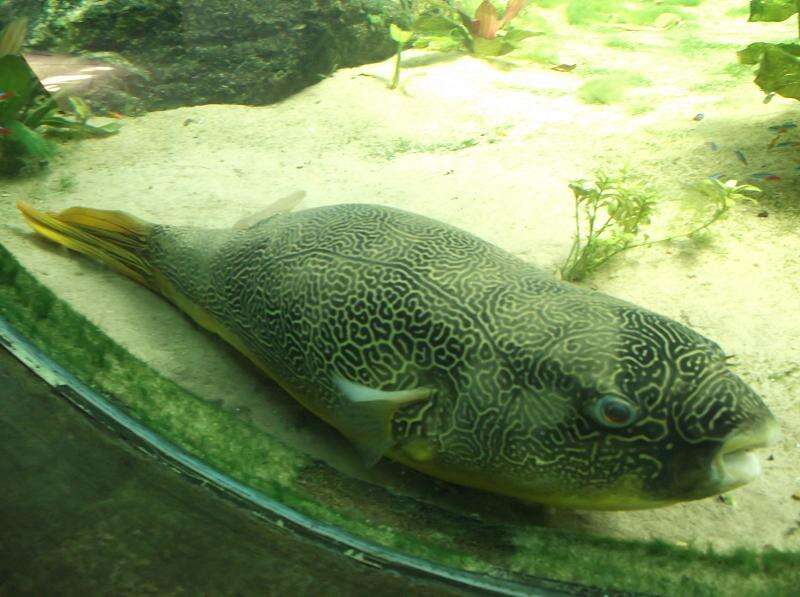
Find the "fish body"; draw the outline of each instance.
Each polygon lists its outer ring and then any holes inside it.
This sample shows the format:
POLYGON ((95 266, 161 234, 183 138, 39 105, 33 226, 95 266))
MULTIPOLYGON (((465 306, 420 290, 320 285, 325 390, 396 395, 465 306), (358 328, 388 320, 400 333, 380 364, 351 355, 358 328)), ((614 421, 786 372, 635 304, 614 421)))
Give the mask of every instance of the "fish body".
POLYGON ((122 213, 76 208, 54 215, 19 206, 34 228, 55 241, 88 254, 165 296, 199 323, 231 343, 302 404, 350 438, 370 465, 383 455, 442 479, 540 503, 591 509, 649 508, 716 494, 751 481, 760 470, 750 450, 777 441, 777 424, 762 400, 728 368, 725 355, 716 344, 675 321, 617 299, 555 280, 540 269, 466 232, 419 215, 376 205, 352 204, 275 214, 245 228, 209 229, 152 225, 122 213))

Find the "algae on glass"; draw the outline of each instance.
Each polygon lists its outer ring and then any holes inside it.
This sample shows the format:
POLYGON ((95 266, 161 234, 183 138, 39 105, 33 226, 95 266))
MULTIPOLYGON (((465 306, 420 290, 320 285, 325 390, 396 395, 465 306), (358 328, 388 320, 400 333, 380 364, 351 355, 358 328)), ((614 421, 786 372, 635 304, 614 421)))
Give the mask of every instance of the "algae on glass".
MULTIPOLYGON (((19 322, 19 327, 34 336, 49 350, 56 351, 59 360, 68 364, 72 361, 96 387, 112 394, 112 398, 154 429, 220 469, 300 511, 334 524, 384 545, 439 562, 477 571, 504 574, 510 570, 623 589, 660 593, 717 594, 736 591, 754 593, 760 590, 779 594, 790 592, 797 583, 797 555, 768 548, 760 551, 746 550, 722 554, 704 547, 706 537, 697 531, 697 541, 687 548, 656 541, 619 541, 542 527, 533 510, 516 510, 511 500, 493 502, 500 514, 490 520, 480 520, 478 515, 471 516, 468 509, 454 506, 459 500, 450 496, 437 500, 429 499, 435 493, 453 491, 453 496, 479 496, 478 492, 468 493, 431 483, 423 499, 402 498, 381 486, 351 479, 320 462, 311 462, 297 450, 281 445, 239 417, 232 416, 197 396, 192 396, 146 367, 128 354, 115 348, 113 342, 74 313, 71 320, 60 300, 39 292, 45 289, 25 280, 24 271, 18 271, 8 285, 0 284, 0 292, 9 302, 0 301, 1 309, 11 304, 16 311, 5 310, 4 315, 19 322), (186 420, 197 421, 196 426, 186 426, 186 420), (447 504, 443 507, 431 505, 428 501, 447 504), (125 405, 128 399, 134 406, 125 405)), ((605 156, 611 163, 627 150, 637 157, 645 144, 637 145, 632 136, 620 135, 621 142, 617 145, 599 143, 588 133, 592 127, 583 127, 581 143, 571 145, 563 140, 576 136, 569 123, 556 125, 544 118, 534 130, 518 124, 510 136, 516 145, 514 159, 519 156, 522 143, 538 157, 520 166, 530 178, 523 183, 542 179, 542 168, 550 167, 560 179, 553 188, 582 173, 577 168, 593 164, 601 149, 606 149, 605 156), (558 164, 548 154, 552 151, 560 154, 558 164), (545 138, 551 146, 542 145, 534 135, 545 138)), ((391 163, 380 163, 382 178, 374 182, 365 171, 365 188, 391 188, 397 171, 412 162, 424 172, 423 156, 409 155, 413 152, 426 153, 433 148, 460 150, 435 156, 438 165, 447 162, 455 167, 447 172, 453 188, 457 186, 455 173, 464 174, 467 165, 492 158, 491 151, 500 156, 510 143, 498 136, 497 145, 491 146, 481 134, 470 129, 449 138, 421 139, 405 130, 392 131, 394 141, 384 155, 392 157, 391 163)), ((548 95, 549 89, 525 89, 530 101, 525 104, 547 116, 547 109, 555 105, 550 100, 557 98, 567 107, 571 106, 581 81, 577 79, 591 70, 590 60, 570 60, 575 71, 554 73, 540 68, 541 80, 557 82, 560 95, 548 95)), ((681 134, 696 140, 698 129, 717 123, 708 109, 709 118, 700 125, 691 120, 694 111, 677 125, 665 127, 666 134, 658 136, 644 124, 647 119, 661 117, 656 113, 619 122, 620 126, 638 130, 646 141, 670 141, 670 135, 681 134)), ((597 276, 596 283, 623 286, 623 277, 629 288, 645 279, 653 271, 646 255, 641 261, 639 277, 624 263, 612 265, 611 276, 597 276)), ((569 116, 586 123, 588 114, 597 119, 616 114, 627 116, 624 110, 602 104, 582 104, 575 102, 576 112, 569 116)), ((473 207, 467 194, 459 192, 459 202, 441 205, 437 199, 450 197, 432 192, 424 198, 442 212, 485 213, 464 211, 473 207)), ((65 187, 60 197, 40 196, 35 206, 42 210, 62 207, 72 201, 69 190, 75 183, 64 177, 56 185, 65 187)), ((232 107, 208 107, 207 115, 226 109, 226 131, 235 138, 242 129, 234 119, 243 112, 232 107)), ((569 38, 560 38, 562 48, 569 52, 571 44, 585 51, 594 41, 601 52, 607 48, 599 37, 582 47, 576 37, 588 33, 580 28, 569 38)), ((703 504, 692 512, 695 517, 704 507, 718 519, 735 513, 734 507, 714 501, 703 504)), ((674 171, 683 174, 690 160, 693 167, 710 164, 713 159, 691 154, 674 162, 674 171)), ((419 186, 407 180, 397 193, 419 212, 425 208, 420 200, 409 197, 419 186)), ((507 170, 495 179, 496 188, 490 189, 505 202, 508 198, 506 180, 515 181, 507 170)), ((648 169, 658 160, 672 164, 671 157, 654 143, 650 148, 653 155, 645 165, 648 169)), ((658 110, 662 100, 654 101, 662 87, 640 88, 641 96, 658 110)), ((168 122, 168 112, 141 119, 141 131, 152 131, 152 121, 168 122)), ((389 22, 375 12, 371 24, 388 40, 389 22)), ((154 210, 143 198, 141 205, 129 206, 107 203, 103 207, 128 209, 141 213, 154 210)), ((277 138, 285 131, 277 121, 283 112, 278 108, 270 111, 277 133, 267 139, 278 144, 277 138)), ((589 520, 593 529, 614 530, 611 525, 596 524, 599 518, 580 515, 580 521, 589 520)), ((344 190, 333 182, 326 190, 326 198, 344 196, 344 190)), ((335 115, 343 130, 351 124, 345 121, 356 116, 344 111, 335 115)), ((318 91, 328 93, 343 81, 339 79, 323 82, 318 91)), ((650 531, 645 524, 659 519, 632 519, 639 533, 650 531)), ((564 254, 569 247, 570 228, 565 226, 559 233, 563 244, 564 254)), ((352 87, 366 88, 375 81, 363 78, 353 80, 352 87)), ((75 170, 81 191, 86 191, 86 181, 93 179, 75 170)), ((636 35, 621 34, 617 28, 614 33, 623 43, 611 44, 620 47, 636 35)), ((639 60, 641 53, 634 55, 629 43, 622 60, 639 60)), ((426 456, 426 446, 417 444, 409 450, 420 457, 426 456)), ((734 161, 732 150, 714 137, 730 161, 734 161)), ((737 216, 755 217, 755 210, 736 210, 737 216)), ((759 383, 754 370, 760 365, 757 361, 750 369, 750 380, 759 383)), ((547 209, 545 193, 537 193, 536 199, 547 209)), ((502 203, 502 209, 515 210, 519 203, 502 203)), ((376 134, 372 145, 364 144, 370 149, 380 145, 380 135, 376 134)), ((777 218, 773 216, 768 220, 752 220, 758 224, 772 224, 777 218)), ((652 172, 663 178, 664 168, 656 165, 652 172)), ((725 169, 731 166, 719 152, 719 161, 725 169)), ((153 142, 153 147, 170 150, 168 144, 153 142)), ((556 254, 548 255, 548 240, 542 243, 546 259, 556 254)), ((529 241, 525 248, 538 249, 538 241, 529 241)), ((342 172, 348 167, 346 157, 338 163, 342 172)), ((481 196, 488 202, 494 200, 480 187, 481 196)), ((324 170, 317 170, 311 176, 319 175, 326 184, 324 170)), ((736 171, 727 173, 738 180, 746 180, 736 171)), ((715 58, 726 50, 721 45, 715 48, 715 58)), ((662 527, 654 527, 652 534, 661 533, 664 529, 662 517, 662 527)), ((439 179, 432 176, 430 186, 433 191, 439 179)), ((716 170, 695 173, 700 179, 716 170)), ((366 126, 361 129, 371 136, 376 131, 366 126)), ((704 147, 702 138, 697 144, 699 155, 704 147)), ((668 185, 659 180, 659 194, 668 185)), ((336 143, 340 140, 332 135, 326 142, 336 143)), ((336 152, 345 153, 351 149, 340 146, 336 152)), ((245 207, 226 196, 236 208, 245 207)), ((669 2, 658 4, 662 7, 681 4, 669 2)), ((728 233, 732 228, 722 223, 721 228, 728 233)), ((753 147, 762 138, 753 135, 753 147)), ((621 525, 628 521, 607 518, 621 525)), ((508 96, 499 92, 497 97, 504 101, 508 96)), ((113 139, 106 147, 119 147, 113 139)), ((602 27, 619 23, 594 23, 602 27)), ((391 99, 406 100, 399 93, 391 99)), ((206 109, 192 110, 192 117, 206 109)), ((671 263, 670 258, 658 252, 660 257, 671 263)), ((523 120, 524 107, 516 116, 523 120)), ((218 211, 213 213, 222 220, 224 215, 218 211)), ((335 106, 335 97, 325 96, 335 106)), ((606 401, 612 412, 614 401, 606 401)), ((646 50, 656 53, 655 44, 646 50)), ((472 61, 483 69, 487 64, 472 61)), ((642 17, 643 27, 651 23, 642 17)), ((526 217, 520 209, 519 221, 526 217)), ((208 149, 218 147, 209 141, 208 149)), ((311 170, 307 167, 303 173, 306 177, 311 170)), ((717 70, 723 75, 721 65, 716 65, 717 70)), ((483 115, 477 114, 474 121, 479 121, 483 115)), ((678 28, 677 33, 685 33, 686 29, 678 28)), ((460 110, 454 109, 452 114, 462 114, 460 110)), ((763 375, 772 375, 766 367, 763 375)), ((138 201, 134 191, 131 201, 138 201)), ((416 97, 421 105, 425 98, 416 97)), ((637 2, 625 6, 641 6, 637 2)), ((548 5, 560 4, 549 0, 548 5)), ((561 2, 560 9, 569 3, 561 2)))

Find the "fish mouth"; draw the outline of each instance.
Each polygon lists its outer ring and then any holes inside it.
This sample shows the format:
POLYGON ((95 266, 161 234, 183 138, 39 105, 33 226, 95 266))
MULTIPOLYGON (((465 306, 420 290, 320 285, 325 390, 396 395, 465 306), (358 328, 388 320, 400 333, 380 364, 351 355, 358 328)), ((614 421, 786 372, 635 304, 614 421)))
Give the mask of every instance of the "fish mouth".
POLYGON ((745 431, 737 431, 731 434, 723 443, 712 459, 711 468, 711 476, 717 486, 716 493, 722 493, 737 488, 749 483, 758 477, 762 471, 761 463, 753 451, 762 448, 773 446, 779 442, 781 435, 776 419, 770 418, 759 426, 745 431))

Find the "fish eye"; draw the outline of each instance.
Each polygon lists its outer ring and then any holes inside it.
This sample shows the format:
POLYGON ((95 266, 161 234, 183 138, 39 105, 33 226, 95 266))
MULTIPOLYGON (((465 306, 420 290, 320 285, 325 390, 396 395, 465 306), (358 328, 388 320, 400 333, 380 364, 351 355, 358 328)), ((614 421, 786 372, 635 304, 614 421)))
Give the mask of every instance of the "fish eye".
POLYGON ((616 428, 622 428, 632 423, 635 419, 638 413, 638 409, 629 401, 614 395, 604 395, 597 400, 591 407, 590 412, 597 422, 607 427, 616 428))

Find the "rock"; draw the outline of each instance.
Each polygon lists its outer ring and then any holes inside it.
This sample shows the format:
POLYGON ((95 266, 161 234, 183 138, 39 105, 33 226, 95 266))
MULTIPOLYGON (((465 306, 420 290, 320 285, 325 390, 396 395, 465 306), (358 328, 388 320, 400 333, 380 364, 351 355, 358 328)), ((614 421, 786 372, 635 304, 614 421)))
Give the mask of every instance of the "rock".
MULTIPOLYGON (((145 109, 158 109, 213 103, 270 104, 318 81, 339 67, 352 66, 386 58, 395 50, 388 33, 388 24, 398 10, 395 5, 374 0, 284 0, 280 2, 212 0, 40 0, 12 0, 0 10, 0 20, 6 20, 13 14, 32 17, 32 34, 28 42, 36 49, 80 54, 113 53, 151 74, 147 84, 131 92, 143 100, 145 109)), ((126 106, 108 106, 119 111, 126 106)))

